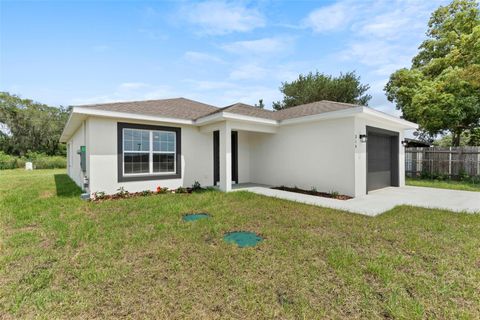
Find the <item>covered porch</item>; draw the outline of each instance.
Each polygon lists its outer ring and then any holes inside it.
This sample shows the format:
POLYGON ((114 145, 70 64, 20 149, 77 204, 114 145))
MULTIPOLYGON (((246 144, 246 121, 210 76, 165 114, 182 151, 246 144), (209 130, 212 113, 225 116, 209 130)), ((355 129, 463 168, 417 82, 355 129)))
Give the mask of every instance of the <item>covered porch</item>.
POLYGON ((265 119, 266 123, 256 124, 235 120, 228 120, 205 125, 200 128, 200 132, 211 132, 213 141, 213 156, 214 178, 213 185, 218 187, 222 191, 226 192, 254 186, 265 186, 251 176, 250 171, 251 166, 255 165, 255 161, 252 156, 254 146, 257 135, 270 135, 276 133, 276 124, 265 119))

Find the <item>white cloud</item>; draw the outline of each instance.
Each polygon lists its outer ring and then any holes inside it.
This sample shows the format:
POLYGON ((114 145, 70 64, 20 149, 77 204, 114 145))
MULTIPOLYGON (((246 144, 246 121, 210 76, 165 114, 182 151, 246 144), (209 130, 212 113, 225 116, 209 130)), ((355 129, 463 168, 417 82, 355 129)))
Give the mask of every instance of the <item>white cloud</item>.
POLYGON ((322 7, 313 11, 302 21, 302 25, 306 27, 310 28, 315 32, 320 33, 328 31, 340 30, 346 27, 350 21, 352 14, 353 9, 347 5, 343 3, 337 3, 332 5, 322 7))
POLYGON ((400 38, 403 33, 402 30, 411 30, 412 23, 417 24, 406 16, 401 11, 397 10, 397 11, 374 17, 366 22, 359 26, 358 31, 359 34, 366 36, 391 40, 400 38))
POLYGON ((190 23, 197 25, 201 28, 201 33, 211 35, 221 35, 236 32, 244 32, 252 30, 256 28, 265 26, 265 17, 256 9, 247 7, 239 3, 220 1, 204 1, 183 8, 182 13, 190 23))
POLYGON ((391 43, 379 40, 371 40, 363 39, 353 41, 339 54, 339 58, 345 60, 349 60, 357 62, 369 67, 372 72, 380 76, 388 76, 394 71, 400 68, 409 66, 411 58, 415 53, 415 47, 409 47, 394 43, 391 43))
POLYGON ((225 62, 221 59, 213 55, 207 53, 201 52, 191 51, 187 51, 184 55, 184 59, 190 62, 195 63, 223 63, 225 62))
POLYGON ((250 54, 264 54, 281 53, 288 50, 292 49, 293 45, 293 38, 289 37, 272 37, 268 38, 265 38, 253 40, 242 41, 238 41, 222 45, 223 49, 229 52, 234 53, 241 55, 250 54))
POLYGON ((268 70, 255 64, 248 64, 237 67, 230 73, 230 79, 235 80, 260 80, 264 78, 268 75, 268 70))
POLYGON ((212 90, 219 90, 230 89, 236 87, 234 83, 222 81, 214 81, 198 80, 188 79, 184 81, 190 84, 193 90, 207 91, 212 90))
POLYGON ((143 83, 139 82, 127 82, 119 85, 119 88, 123 90, 124 89, 128 90, 133 89, 138 89, 148 87, 148 84, 143 83))

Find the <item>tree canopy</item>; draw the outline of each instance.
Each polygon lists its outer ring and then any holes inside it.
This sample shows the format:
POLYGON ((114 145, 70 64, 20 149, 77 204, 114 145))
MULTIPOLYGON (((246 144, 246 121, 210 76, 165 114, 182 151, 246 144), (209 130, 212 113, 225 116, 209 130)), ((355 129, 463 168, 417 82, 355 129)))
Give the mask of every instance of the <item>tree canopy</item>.
POLYGON ((6 92, 0 92, 0 151, 10 154, 23 156, 29 152, 37 152, 52 155, 65 154, 65 147, 59 143, 59 139, 68 116, 68 110, 62 107, 58 108, 45 105, 28 99, 24 99, 6 92))
POLYGON ((396 104, 397 109, 401 110, 405 119, 418 123, 422 131, 431 136, 439 134, 452 133, 452 145, 459 146, 462 133, 474 130, 480 126, 480 14, 478 2, 474 0, 455 0, 448 5, 440 7, 432 14, 428 24, 427 39, 420 45, 418 54, 413 58, 411 68, 398 70, 392 74, 385 88, 388 100, 396 104))
POLYGON ((311 72, 306 75, 301 75, 295 80, 291 82, 283 82, 280 89, 284 96, 282 101, 274 102, 272 107, 276 110, 279 110, 304 104, 322 100, 329 100, 338 102, 351 103, 363 105, 368 105, 368 102, 372 97, 365 92, 369 89, 369 84, 362 84, 358 75, 354 72, 341 73, 337 78, 330 75, 326 75, 317 71, 315 74, 311 72))

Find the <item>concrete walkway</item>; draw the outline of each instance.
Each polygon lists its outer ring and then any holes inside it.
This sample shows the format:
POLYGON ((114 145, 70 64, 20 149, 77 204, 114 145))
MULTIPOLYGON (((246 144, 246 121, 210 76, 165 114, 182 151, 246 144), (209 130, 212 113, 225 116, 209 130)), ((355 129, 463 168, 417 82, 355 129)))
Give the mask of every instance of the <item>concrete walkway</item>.
POLYGON ((476 192, 442 189, 407 186, 403 187, 390 187, 370 192, 368 195, 348 200, 339 200, 285 191, 271 189, 265 186, 245 185, 246 186, 239 185, 233 191, 239 191, 243 190, 267 196, 279 198, 314 205, 347 211, 371 216, 375 216, 389 210, 399 205, 409 205, 428 208, 444 209, 459 212, 480 213, 480 192, 476 192))

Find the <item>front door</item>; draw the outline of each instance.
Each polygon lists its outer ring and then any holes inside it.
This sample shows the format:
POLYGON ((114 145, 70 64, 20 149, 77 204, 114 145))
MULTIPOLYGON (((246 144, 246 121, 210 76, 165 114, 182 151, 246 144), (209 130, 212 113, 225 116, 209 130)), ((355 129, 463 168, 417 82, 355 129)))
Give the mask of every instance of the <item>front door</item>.
MULTIPOLYGON (((214 155, 213 159, 214 171, 214 185, 218 185, 220 181, 220 132, 215 130, 213 133, 213 149, 214 155)), ((238 183, 238 131, 231 131, 231 145, 232 153, 231 151, 232 159, 232 182, 238 183)))

